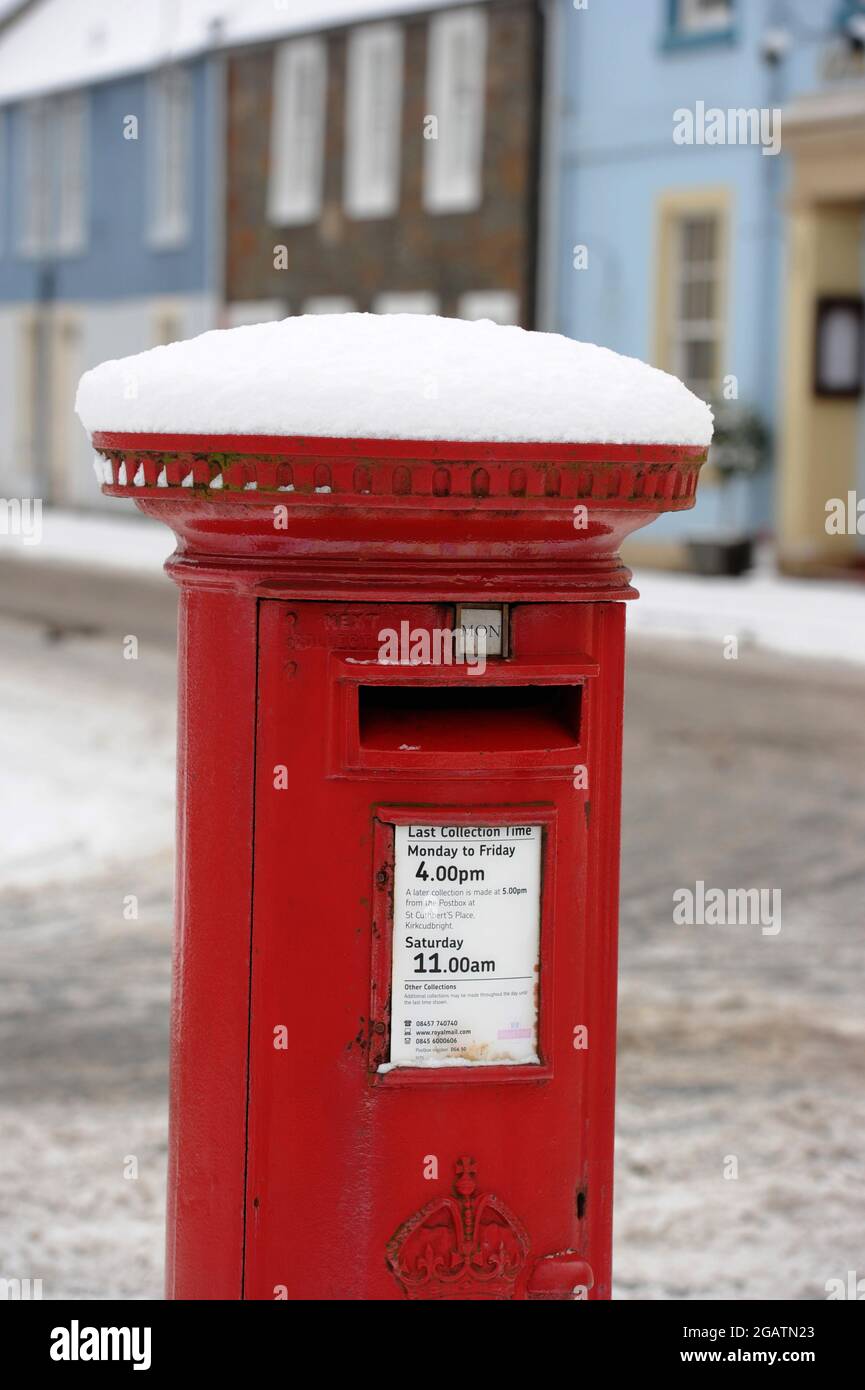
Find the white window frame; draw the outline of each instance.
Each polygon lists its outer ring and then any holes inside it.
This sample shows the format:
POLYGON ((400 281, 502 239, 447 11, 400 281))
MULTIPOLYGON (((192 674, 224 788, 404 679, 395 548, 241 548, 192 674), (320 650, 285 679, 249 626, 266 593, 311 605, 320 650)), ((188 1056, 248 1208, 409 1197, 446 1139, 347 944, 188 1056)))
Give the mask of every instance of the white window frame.
POLYGON ((309 297, 303 304, 300 312, 304 315, 329 315, 356 312, 357 308, 356 302, 351 297, 336 295, 322 295, 309 297))
POLYGON ((6 144, 8 123, 5 108, 0 108, 0 257, 3 253, 7 234, 7 211, 11 202, 7 189, 7 182, 9 163, 6 144))
POLYGON ((151 181, 150 243, 157 250, 179 249, 188 242, 190 234, 193 105, 191 73, 185 67, 169 67, 152 74, 149 81, 149 120, 148 139, 151 181))
POLYGON ((729 29, 734 21, 734 8, 731 0, 717 0, 716 9, 707 11, 700 8, 699 0, 678 0, 676 15, 677 27, 681 32, 688 34, 709 34, 729 29))
POLYGON ((396 213, 399 205, 404 52, 404 30, 400 24, 376 24, 353 30, 348 41, 345 146, 345 182, 344 201, 347 214, 354 219, 389 217, 396 213))
POLYGON ((81 254, 87 243, 89 164, 89 104, 87 92, 77 91, 58 97, 54 110, 57 127, 55 145, 59 162, 57 173, 57 212, 55 246, 58 253, 65 255, 81 254))
POLYGON ((290 310, 286 301, 271 299, 234 301, 226 303, 223 313, 224 322, 219 325, 230 328, 253 325, 269 322, 280 321, 290 316, 290 310))
POLYGON ((395 292, 384 292, 375 297, 371 311, 378 314, 400 314, 437 315, 440 310, 440 299, 433 291, 397 291, 395 292))
POLYGON ((325 131, 327 95, 327 44, 324 38, 314 37, 281 43, 274 54, 268 193, 268 219, 273 226, 295 226, 315 222, 320 215, 323 196, 325 131))
POLYGON ((424 178, 424 206, 432 213, 468 212, 476 209, 482 201, 482 187, 486 93, 487 14, 478 7, 436 14, 429 23, 427 81, 427 115, 436 118, 435 138, 425 139, 424 178))
POLYGON ((502 325, 519 325, 520 300, 517 293, 509 290, 483 290, 466 292, 460 298, 458 304, 458 317, 465 320, 474 321, 486 319, 502 325))
POLYGON ((23 256, 37 258, 48 253, 51 246, 52 214, 55 162, 52 157, 51 106, 46 98, 38 98, 24 103, 20 109, 21 135, 21 156, 18 248, 23 256))
POLYGON ((671 241, 672 252, 670 314, 671 370, 696 392, 702 391, 705 397, 711 397, 718 390, 724 337, 723 309, 725 289, 725 271, 723 251, 724 224, 722 211, 696 208, 692 210, 683 209, 675 216, 671 241), (685 259, 682 245, 686 223, 712 221, 715 227, 714 257, 710 260, 696 261, 685 259), (682 291, 689 281, 711 281, 714 285, 714 315, 709 318, 685 318, 681 310, 682 291), (689 343, 709 341, 715 344, 715 379, 711 381, 699 380, 688 374, 686 356, 689 343))

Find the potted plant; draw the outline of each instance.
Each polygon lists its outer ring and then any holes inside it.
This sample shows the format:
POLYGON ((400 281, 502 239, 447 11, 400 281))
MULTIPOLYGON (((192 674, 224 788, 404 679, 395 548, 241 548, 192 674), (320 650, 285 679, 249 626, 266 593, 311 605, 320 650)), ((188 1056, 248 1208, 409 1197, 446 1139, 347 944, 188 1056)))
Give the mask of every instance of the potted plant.
POLYGON ((738 576, 750 569, 753 562, 754 535, 736 525, 732 481, 736 475, 753 475, 769 461, 770 434, 762 418, 753 408, 725 400, 714 403, 715 429, 708 462, 718 478, 718 519, 714 528, 692 536, 687 543, 692 567, 698 574, 718 576, 738 576))

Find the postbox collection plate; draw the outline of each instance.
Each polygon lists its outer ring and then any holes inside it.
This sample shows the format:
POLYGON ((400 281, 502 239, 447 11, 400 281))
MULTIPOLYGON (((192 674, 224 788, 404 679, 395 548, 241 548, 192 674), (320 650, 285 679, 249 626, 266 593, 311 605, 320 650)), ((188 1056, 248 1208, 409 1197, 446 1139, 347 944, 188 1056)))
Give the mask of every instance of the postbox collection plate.
POLYGON ((395 827, 395 851, 390 1066, 473 1066, 538 1063, 537 1033, 542 826, 534 825, 433 824, 419 822, 395 827))
POLYGON ((503 804, 469 808, 457 806, 377 806, 373 831, 373 927, 370 1072, 374 1085, 405 1086, 548 1080, 553 1076, 551 1048, 556 812, 552 804, 503 804))

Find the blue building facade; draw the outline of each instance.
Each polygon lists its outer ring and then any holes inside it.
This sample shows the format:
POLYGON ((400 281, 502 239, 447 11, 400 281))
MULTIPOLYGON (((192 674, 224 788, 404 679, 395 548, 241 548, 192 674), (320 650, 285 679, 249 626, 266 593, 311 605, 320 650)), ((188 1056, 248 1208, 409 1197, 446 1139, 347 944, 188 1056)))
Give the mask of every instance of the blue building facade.
MULTIPOLYGON (((814 396, 810 374, 816 305, 833 292, 855 301, 865 284, 863 242, 865 143, 865 7, 853 0, 584 0, 560 0, 551 13, 557 59, 548 83, 548 130, 555 183, 548 181, 546 327, 642 358, 684 377, 701 396, 721 399, 730 419, 751 412, 770 434, 772 463, 720 489, 709 475, 695 512, 659 520, 643 543, 634 539, 632 557, 680 564, 686 538, 726 532, 775 532, 791 568, 821 564, 824 486, 865 485, 861 392, 829 401, 814 396), (828 477, 814 478, 829 451, 837 457, 828 477), (836 171, 835 182, 822 180, 830 163, 836 171)), ((861 543, 853 539, 823 558, 849 564, 861 543)))
POLYGON ((220 173, 222 165, 221 70, 219 55, 206 53, 105 79, 80 64, 81 81, 73 82, 43 49, 40 26, 59 20, 55 3, 27 7, 0 35, 0 490, 6 495, 34 495, 64 505, 102 505, 89 465, 89 444, 72 408, 81 372, 101 361, 199 333, 216 324, 221 300, 221 239, 220 173))
MULTIPOLYGON (((537 0, 546 28, 537 326, 602 343, 670 370, 716 401, 735 427, 752 426, 769 441, 768 464, 722 488, 710 467, 695 512, 664 518, 631 546, 636 559, 681 565, 691 538, 774 532, 783 566, 801 571, 862 564, 865 533, 827 534, 826 500, 865 492, 865 440, 861 356, 865 270, 865 0, 537 0)), ((80 373, 102 360, 280 309, 259 303, 224 304, 226 218, 226 70, 231 52, 373 19, 470 6, 460 0, 301 0, 289 6, 254 0, 226 9, 223 0, 141 6, 140 0, 30 0, 0 31, 0 494, 42 497, 68 505, 100 505, 88 467, 89 448, 72 408, 80 373)))
MULTIPOLYGON (((226 93, 231 55, 300 48, 328 30, 351 30, 448 9, 467 23, 450 26, 449 53, 457 30, 461 49, 474 45, 479 81, 459 63, 453 65, 458 108, 449 149, 466 147, 464 127, 483 129, 484 103, 472 101, 472 82, 484 94, 486 0, 249 0, 233 5, 217 0, 28 0, 0 0, 0 495, 39 497, 65 506, 103 506, 89 463, 90 448, 72 409, 77 381, 90 366, 219 327, 281 316, 287 309, 282 295, 226 301, 225 243, 232 210, 225 179, 229 142, 226 93)), ((287 169, 285 196, 296 195, 299 172, 329 160, 343 177, 331 143, 322 143, 321 159, 275 160, 269 90, 254 114, 263 133, 249 178, 265 186, 274 167, 287 169)), ((281 146, 311 145, 317 98, 301 70, 295 80, 281 64, 283 86, 294 91, 282 105, 281 146)), ((472 316, 514 313, 511 294, 485 291, 482 278, 465 311, 472 316)), ((334 312, 334 299, 312 290, 291 300, 291 311, 334 312)), ((380 103, 366 100, 362 113, 372 146, 380 147, 380 103)), ((277 229, 268 222, 261 228, 267 266, 272 268, 277 229)), ((426 295, 397 296, 401 310, 429 311, 426 295)), ((236 262, 256 254, 242 235, 236 262)), ((398 55, 401 80, 402 40, 389 49, 398 55)))

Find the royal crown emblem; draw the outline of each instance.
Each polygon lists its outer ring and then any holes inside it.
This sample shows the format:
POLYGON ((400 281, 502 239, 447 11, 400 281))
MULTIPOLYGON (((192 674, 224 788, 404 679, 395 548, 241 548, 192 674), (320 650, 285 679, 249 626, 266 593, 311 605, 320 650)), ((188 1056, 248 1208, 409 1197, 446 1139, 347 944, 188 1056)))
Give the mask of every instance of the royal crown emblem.
POLYGON ((464 1299, 513 1300, 516 1282, 525 1265, 530 1239, 519 1221, 493 1193, 476 1193, 476 1165, 474 1159, 464 1156, 455 1163, 454 1196, 440 1196, 430 1201, 401 1226, 387 1246, 387 1261, 409 1300, 464 1299))

